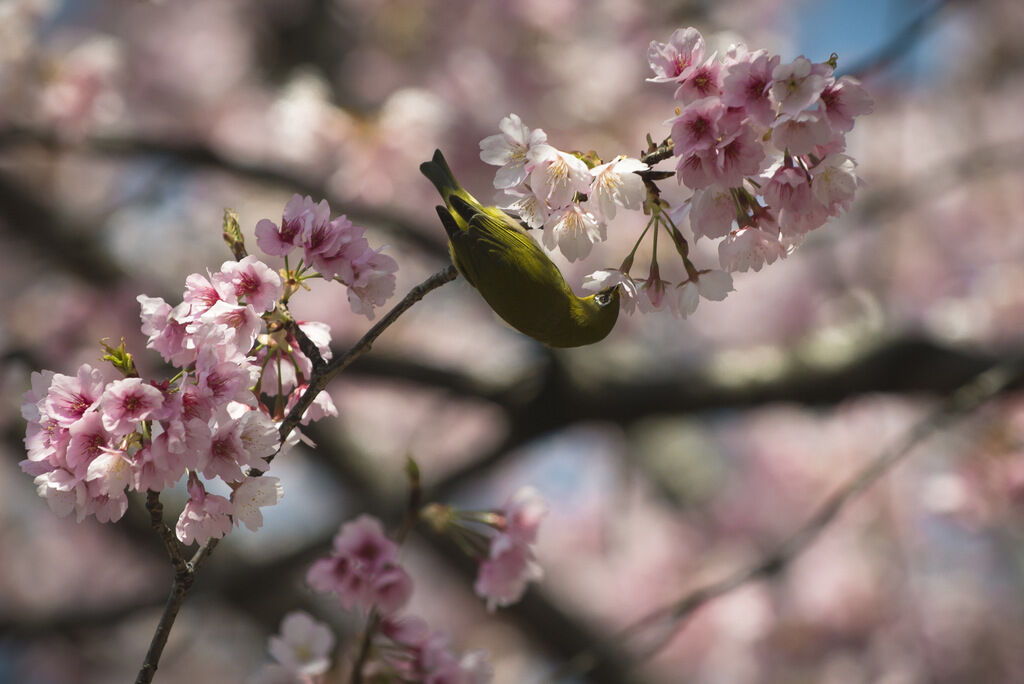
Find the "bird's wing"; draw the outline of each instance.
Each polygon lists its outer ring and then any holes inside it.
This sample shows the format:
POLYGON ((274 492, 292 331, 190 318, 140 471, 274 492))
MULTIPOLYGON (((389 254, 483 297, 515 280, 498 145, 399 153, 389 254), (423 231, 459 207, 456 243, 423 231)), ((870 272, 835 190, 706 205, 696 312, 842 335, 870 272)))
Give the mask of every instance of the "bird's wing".
POLYGON ((478 277, 531 288, 536 286, 561 290, 568 288, 563 277, 551 260, 531 238, 516 226, 484 213, 477 213, 469 222, 468 229, 459 236, 468 249, 468 259, 462 259, 474 262, 471 267, 475 269, 478 277))
POLYGON ((558 269, 534 241, 516 226, 507 224, 496 217, 481 212, 472 217, 466 229, 451 237, 451 243, 459 264, 468 280, 475 285, 496 313, 513 326, 530 335, 539 338, 568 316, 572 293, 558 269))

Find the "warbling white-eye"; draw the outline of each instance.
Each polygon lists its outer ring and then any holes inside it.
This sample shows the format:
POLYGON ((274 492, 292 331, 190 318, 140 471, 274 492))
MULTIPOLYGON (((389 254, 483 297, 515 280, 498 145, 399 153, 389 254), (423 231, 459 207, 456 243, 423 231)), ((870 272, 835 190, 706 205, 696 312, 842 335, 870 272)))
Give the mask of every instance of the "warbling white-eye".
POLYGON ((552 347, 576 347, 598 342, 608 335, 617 320, 620 304, 618 286, 581 298, 573 293, 558 268, 526 232, 517 220, 496 207, 484 207, 456 181, 439 149, 430 161, 421 164, 420 170, 435 186, 445 201, 446 207, 437 206, 437 212, 448 235, 451 258, 457 269, 504 321, 524 334, 552 347))

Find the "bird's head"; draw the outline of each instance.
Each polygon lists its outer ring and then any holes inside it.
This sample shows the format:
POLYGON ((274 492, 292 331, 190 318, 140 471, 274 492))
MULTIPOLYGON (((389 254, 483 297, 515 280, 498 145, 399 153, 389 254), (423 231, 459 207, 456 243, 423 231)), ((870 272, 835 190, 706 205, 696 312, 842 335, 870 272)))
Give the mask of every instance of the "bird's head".
POLYGON ((613 328, 617 320, 620 306, 620 290, 618 284, 588 296, 576 299, 578 303, 571 330, 566 332, 558 342, 552 346, 572 347, 588 345, 604 339, 613 328))

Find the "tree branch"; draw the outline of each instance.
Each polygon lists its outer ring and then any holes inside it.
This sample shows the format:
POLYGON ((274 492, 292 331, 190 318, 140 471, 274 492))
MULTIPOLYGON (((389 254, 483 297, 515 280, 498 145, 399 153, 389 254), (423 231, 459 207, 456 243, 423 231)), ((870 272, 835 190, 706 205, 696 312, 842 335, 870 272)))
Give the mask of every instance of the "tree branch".
MULTIPOLYGON (((612 641, 619 643, 634 639, 656 629, 656 638, 634 658, 634 662, 651 657, 669 643, 693 613, 712 600, 733 591, 755 579, 777 575, 814 542, 850 501, 856 498, 911 453, 912 449, 932 434, 949 426, 950 421, 966 416, 984 403, 1006 390, 1019 385, 1024 377, 1024 357, 1018 357, 980 374, 952 394, 946 401, 913 427, 891 448, 882 452, 842 485, 819 506, 804 524, 755 563, 737 570, 719 580, 690 591, 679 599, 651 613, 616 633, 612 641)), ((579 653, 545 681, 557 682, 572 676, 582 675, 599 664, 603 655, 595 649, 588 649, 579 653)))
POLYGON ((458 273, 453 265, 449 265, 411 289, 401 301, 397 304, 357 342, 348 350, 313 372, 307 389, 279 427, 280 440, 283 445, 290 432, 299 424, 303 415, 317 396, 335 376, 346 368, 361 355, 371 349, 375 340, 405 312, 430 292, 455 279, 458 273))

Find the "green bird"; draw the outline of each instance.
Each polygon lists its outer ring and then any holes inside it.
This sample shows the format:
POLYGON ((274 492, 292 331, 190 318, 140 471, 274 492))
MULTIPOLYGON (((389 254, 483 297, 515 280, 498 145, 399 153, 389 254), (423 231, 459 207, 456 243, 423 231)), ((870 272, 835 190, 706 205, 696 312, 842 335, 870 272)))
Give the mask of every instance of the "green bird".
POLYGON ((485 207, 457 183, 441 152, 437 149, 431 161, 421 164, 420 169, 439 191, 446 205, 437 207, 438 214, 449 238, 449 252, 457 269, 504 321, 524 334, 552 347, 575 347, 595 343, 606 337, 616 322, 620 305, 618 285, 582 298, 571 290, 559 269, 527 233, 517 220, 496 207, 485 207))

